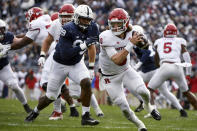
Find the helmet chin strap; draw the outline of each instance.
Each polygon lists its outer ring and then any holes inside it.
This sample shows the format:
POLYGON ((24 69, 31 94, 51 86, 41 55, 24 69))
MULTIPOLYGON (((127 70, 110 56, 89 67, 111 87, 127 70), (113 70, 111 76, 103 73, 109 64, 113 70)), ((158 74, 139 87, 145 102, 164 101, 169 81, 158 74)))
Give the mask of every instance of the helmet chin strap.
POLYGON ((113 34, 117 36, 123 33, 125 31, 120 31, 116 32, 112 31, 113 34))

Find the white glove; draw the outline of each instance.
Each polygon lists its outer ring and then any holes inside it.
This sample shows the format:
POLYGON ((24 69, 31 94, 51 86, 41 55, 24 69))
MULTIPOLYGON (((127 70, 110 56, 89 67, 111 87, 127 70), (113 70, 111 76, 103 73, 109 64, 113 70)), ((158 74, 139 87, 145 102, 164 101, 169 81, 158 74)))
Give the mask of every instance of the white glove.
POLYGON ((45 56, 46 56, 45 52, 41 51, 40 56, 40 58, 38 60, 38 65, 42 67, 44 66, 45 62, 45 56))
POLYGON ((11 45, 2 45, 0 42, 0 58, 2 58, 7 55, 8 51, 11 49, 11 45))
POLYGON ((89 69, 90 77, 91 81, 92 79, 93 81, 95 74, 93 69, 89 69))
POLYGON ((45 62, 45 57, 41 56, 43 57, 40 57, 38 60, 38 65, 42 67, 44 66, 45 62))
POLYGON ((85 50, 87 47, 86 43, 84 41, 83 43, 79 43, 81 44, 79 45, 81 49, 81 50, 85 50))
POLYGON ((137 71, 141 66, 142 64, 142 62, 138 62, 133 68, 137 71))

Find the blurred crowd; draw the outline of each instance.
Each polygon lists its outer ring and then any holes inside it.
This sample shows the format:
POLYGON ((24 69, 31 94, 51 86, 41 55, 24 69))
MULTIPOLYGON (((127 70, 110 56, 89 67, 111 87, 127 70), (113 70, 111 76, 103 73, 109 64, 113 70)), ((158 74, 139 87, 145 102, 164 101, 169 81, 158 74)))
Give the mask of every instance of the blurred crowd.
MULTIPOLYGON (((56 1, 50 0, 0 0, 0 18, 4 19, 8 23, 9 27, 9 31, 14 32, 15 35, 22 34, 27 31, 25 17, 24 13, 32 6, 38 6, 44 9, 46 13, 51 14, 56 11, 65 3, 71 3, 75 6, 82 4, 86 4, 91 7, 95 14, 95 20, 100 27, 101 32, 106 29, 107 23, 108 13, 113 9, 118 7, 123 8, 129 13, 130 17, 130 21, 133 25, 137 24, 142 26, 145 30, 150 40, 154 43, 155 40, 162 36, 164 26, 168 23, 175 23, 179 31, 178 36, 185 38, 187 41, 188 46, 187 46, 191 56, 193 67, 193 76, 190 82, 190 87, 194 86, 193 87, 194 92, 197 92, 197 33, 197 1, 195 0, 139 0, 60 0, 56 1)), ((14 67, 18 68, 15 70, 25 69, 26 73, 30 67, 36 72, 39 72, 37 62, 39 55, 40 47, 35 45, 31 45, 21 50, 16 52, 11 55, 11 62, 14 67)), ((97 56, 96 60, 98 61, 99 45, 97 51, 97 56)), ((135 58, 135 55, 132 56, 135 58)))

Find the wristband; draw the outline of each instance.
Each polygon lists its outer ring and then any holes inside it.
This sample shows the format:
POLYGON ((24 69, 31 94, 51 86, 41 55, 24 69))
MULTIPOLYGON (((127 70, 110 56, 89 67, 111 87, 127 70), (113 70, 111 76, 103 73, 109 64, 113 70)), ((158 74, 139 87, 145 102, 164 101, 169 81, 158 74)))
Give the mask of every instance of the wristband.
POLYGON ((41 51, 40 56, 41 57, 45 57, 46 55, 44 51, 41 51))
POLYGON ((95 62, 94 64, 94 62, 90 62, 89 65, 89 69, 94 69, 95 62))

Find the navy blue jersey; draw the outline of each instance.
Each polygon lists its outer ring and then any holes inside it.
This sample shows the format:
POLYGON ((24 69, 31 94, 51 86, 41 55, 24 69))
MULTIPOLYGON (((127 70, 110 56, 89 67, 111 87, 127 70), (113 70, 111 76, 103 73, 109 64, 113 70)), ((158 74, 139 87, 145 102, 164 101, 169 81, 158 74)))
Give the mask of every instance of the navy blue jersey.
POLYGON ((141 71, 144 73, 149 72, 156 69, 157 67, 155 65, 154 59, 154 55, 152 56, 150 56, 151 52, 152 51, 138 48, 134 48, 134 50, 137 55, 138 59, 142 62, 141 71))
POLYGON ((85 41, 91 37, 99 37, 99 31, 98 27, 95 23, 91 22, 91 25, 87 28, 85 32, 81 32, 78 26, 73 22, 69 22, 64 25, 61 31, 61 33, 58 44, 56 45, 55 52, 53 58, 55 61, 61 64, 68 65, 74 65, 80 61, 83 55, 84 51, 83 52, 79 46, 74 44, 76 41, 77 40, 85 41))
MULTIPOLYGON (((5 32, 5 36, 3 40, 1 41, 0 42, 0 43, 4 45, 11 44, 13 42, 14 36, 11 32, 7 32, 6 34, 5 32)), ((8 57, 6 56, 0 59, 0 71, 4 66, 8 65, 9 61, 8 62, 8 57)))

